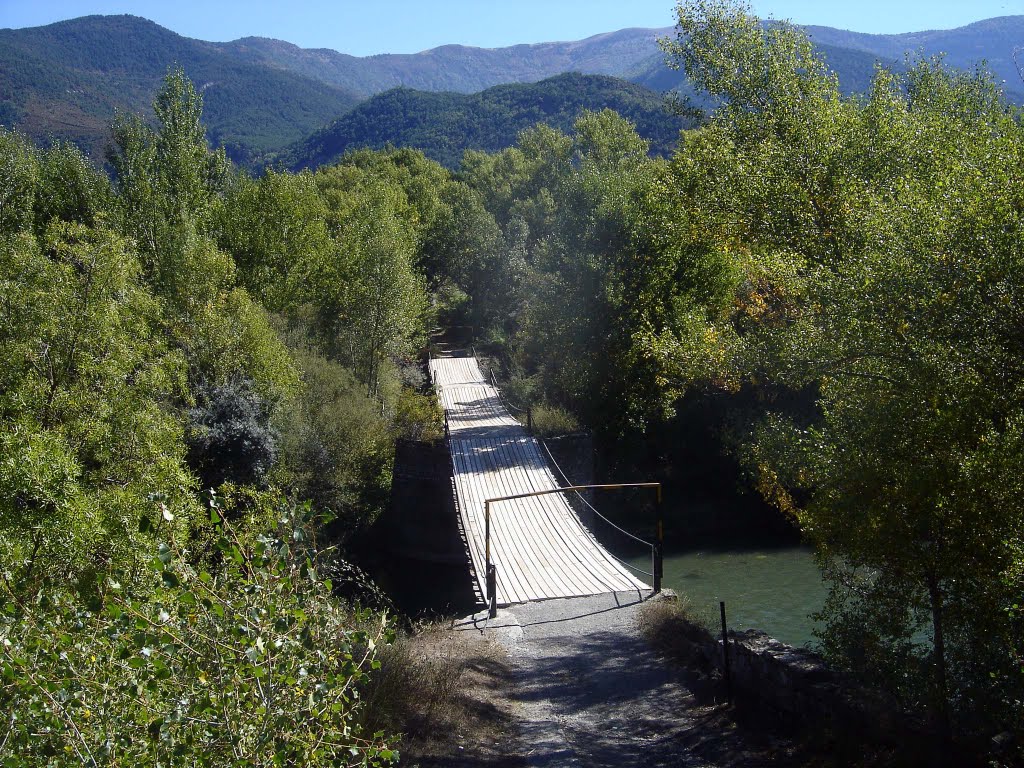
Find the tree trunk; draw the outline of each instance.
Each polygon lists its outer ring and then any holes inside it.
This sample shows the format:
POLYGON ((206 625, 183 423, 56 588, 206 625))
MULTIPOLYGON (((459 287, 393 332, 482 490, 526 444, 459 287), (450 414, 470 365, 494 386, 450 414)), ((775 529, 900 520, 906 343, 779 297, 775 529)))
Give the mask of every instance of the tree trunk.
POLYGON ((938 579, 933 571, 929 571, 927 579, 933 630, 935 699, 934 704, 934 720, 943 744, 947 746, 952 745, 952 736, 948 705, 948 686, 943 624, 943 601, 938 579))

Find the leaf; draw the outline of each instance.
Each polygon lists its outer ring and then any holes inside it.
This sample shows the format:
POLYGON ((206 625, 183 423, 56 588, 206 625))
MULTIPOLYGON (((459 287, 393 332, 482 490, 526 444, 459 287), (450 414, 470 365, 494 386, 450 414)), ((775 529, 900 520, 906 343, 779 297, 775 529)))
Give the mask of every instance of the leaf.
POLYGON ((165 565, 169 564, 173 558, 173 554, 168 545, 162 542, 158 547, 158 554, 157 556, 161 563, 165 565))

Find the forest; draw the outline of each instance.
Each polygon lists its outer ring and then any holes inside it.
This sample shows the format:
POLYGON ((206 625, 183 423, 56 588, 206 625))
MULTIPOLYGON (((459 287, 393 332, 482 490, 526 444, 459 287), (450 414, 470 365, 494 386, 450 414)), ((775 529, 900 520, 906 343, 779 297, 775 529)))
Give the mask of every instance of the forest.
POLYGON ((399 87, 375 96, 281 153, 267 153, 263 164, 273 166, 283 164, 293 170, 331 164, 352 148, 384 149, 388 146, 413 147, 449 168, 458 169, 466 148, 494 152, 514 145, 519 131, 543 123, 567 132, 582 109, 612 109, 636 125, 637 131, 651 142, 653 152, 668 156, 682 127, 696 125, 696 118, 672 113, 663 96, 639 85, 612 77, 566 73, 534 83, 498 85, 476 94, 434 93, 399 87))
POLYGON ((467 151, 454 171, 411 149, 359 150, 316 172, 248 174, 207 143, 200 96, 184 71, 171 71, 154 105, 155 123, 120 115, 103 168, 67 143, 39 149, 18 133, 0 129, 0 709, 2 765, 388 765, 399 758, 400 724, 377 728, 363 697, 398 626, 388 610, 341 594, 354 541, 387 504, 395 438, 433 439, 444 432, 421 365, 431 329, 469 325, 497 363, 508 393, 557 422, 590 428, 609 471, 672 470, 672 432, 692 409, 715 404, 719 439, 753 487, 812 544, 830 588, 819 646, 832 663, 887 689, 907 708, 927 714, 941 738, 975 745, 1005 733, 1024 746, 1024 290, 1024 126, 989 74, 922 59, 893 71, 880 66, 866 95, 845 95, 802 31, 783 23, 764 27, 745 8, 716 0, 681 2, 676 37, 663 42, 667 56, 719 105, 701 126, 682 132, 671 156, 657 157, 629 121, 609 110, 582 113, 568 132, 537 124, 500 152, 467 151))

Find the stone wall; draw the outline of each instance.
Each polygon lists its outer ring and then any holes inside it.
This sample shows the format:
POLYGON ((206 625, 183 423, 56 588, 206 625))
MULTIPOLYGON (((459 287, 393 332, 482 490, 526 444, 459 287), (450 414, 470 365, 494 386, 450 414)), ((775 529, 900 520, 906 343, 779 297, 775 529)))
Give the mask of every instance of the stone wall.
MULTIPOLYGON (((758 630, 729 631, 730 676, 734 703, 741 709, 756 710, 758 715, 776 721, 780 728, 794 732, 815 732, 832 734, 853 741, 880 745, 899 741, 903 748, 918 743, 923 750, 932 740, 925 724, 906 713, 894 698, 857 684, 847 676, 830 668, 821 657, 808 650, 787 645, 758 630)), ((713 670, 724 677, 724 662, 721 638, 688 621, 684 633, 700 667, 713 670)))

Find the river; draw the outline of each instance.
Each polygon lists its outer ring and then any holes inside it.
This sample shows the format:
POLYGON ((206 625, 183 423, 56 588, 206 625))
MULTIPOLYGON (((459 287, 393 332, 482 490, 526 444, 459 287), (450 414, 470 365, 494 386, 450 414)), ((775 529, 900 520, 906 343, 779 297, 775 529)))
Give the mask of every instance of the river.
MULTIPOLYGON (((726 601, 729 629, 760 629, 790 645, 813 645, 815 623, 808 615, 821 609, 827 590, 809 549, 797 547, 717 551, 708 549, 668 554, 664 558, 664 586, 676 591, 687 600, 692 611, 717 629, 720 625, 719 600, 726 601)), ((632 565, 650 571, 650 556, 630 559, 632 565)))

